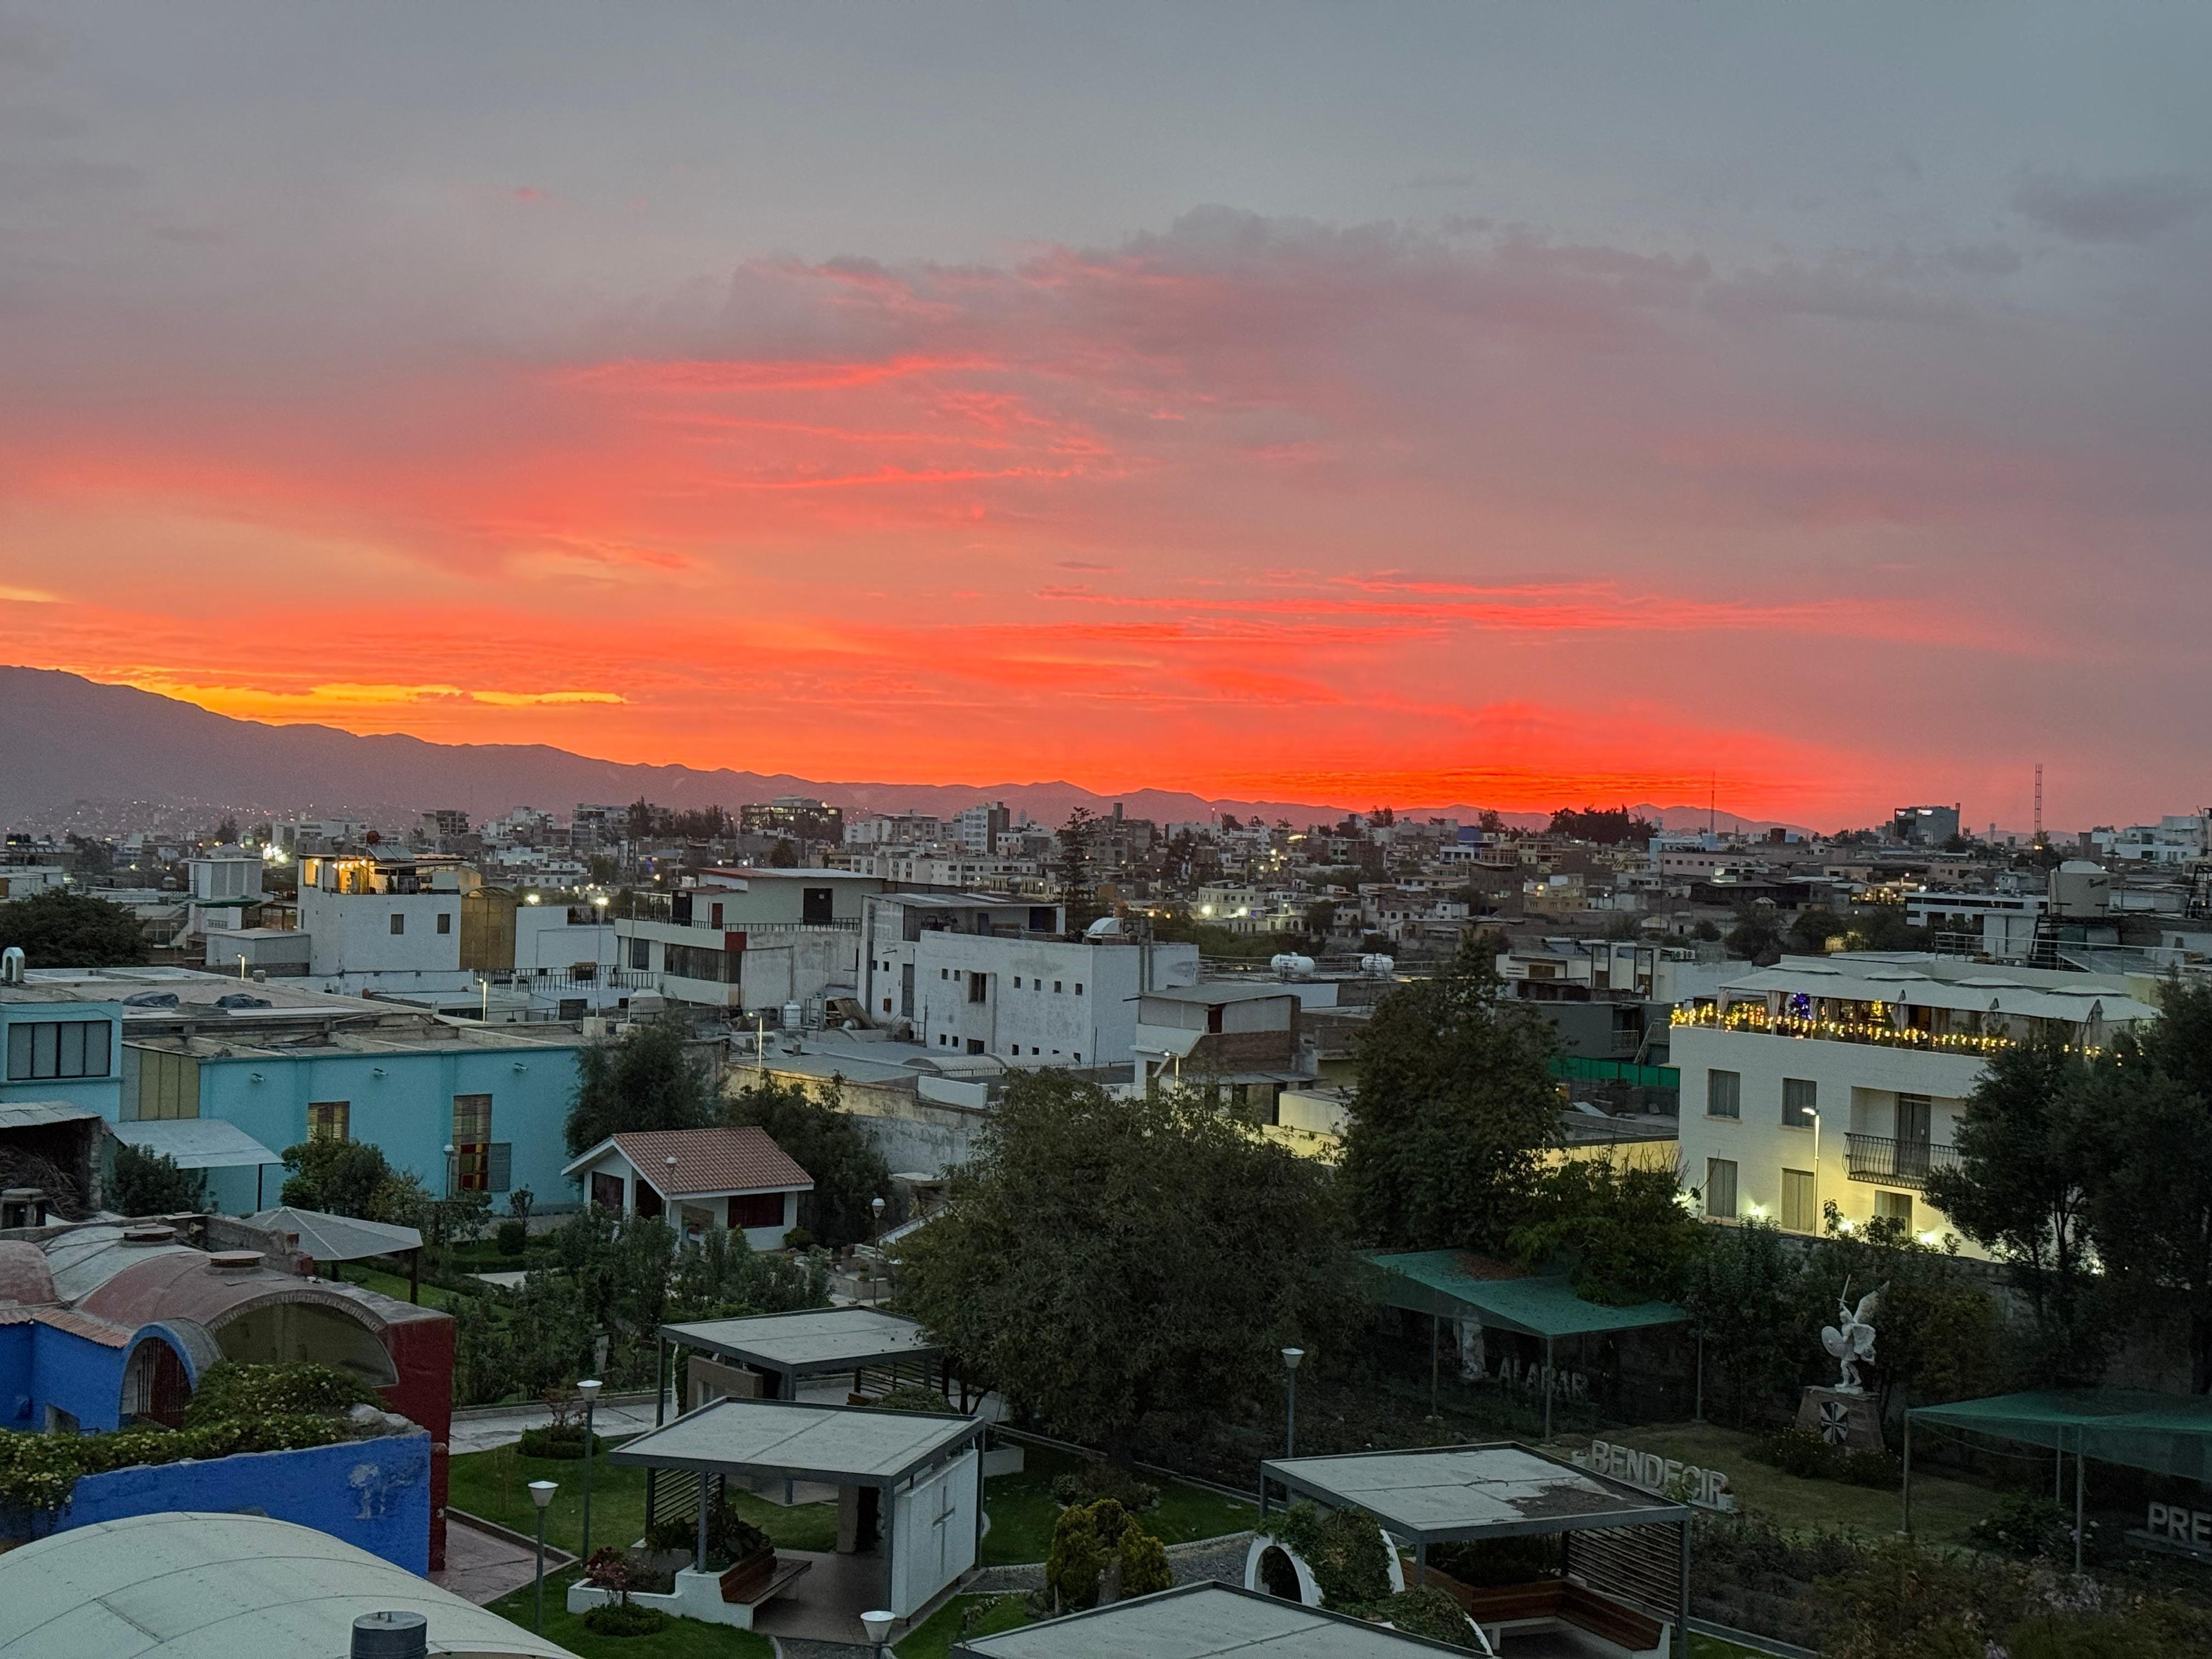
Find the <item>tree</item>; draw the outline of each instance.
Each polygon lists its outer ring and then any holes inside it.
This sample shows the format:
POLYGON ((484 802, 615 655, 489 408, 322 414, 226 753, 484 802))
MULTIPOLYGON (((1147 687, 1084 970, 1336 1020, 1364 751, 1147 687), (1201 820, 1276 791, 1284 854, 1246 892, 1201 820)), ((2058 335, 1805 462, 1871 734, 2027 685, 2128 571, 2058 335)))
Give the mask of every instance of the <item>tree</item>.
POLYGON ((1672 1164, 1618 1163, 1609 1159, 1571 1158, 1543 1171, 1536 1181, 1525 1218, 1510 1235, 1509 1245, 1524 1265, 1540 1266, 1565 1257, 1574 1291, 1586 1300, 1618 1306, 1675 1298, 1706 1231, 1678 1200, 1680 1174, 1672 1164))
POLYGON ((1796 1336, 1795 1289, 1799 1270, 1772 1223, 1750 1221, 1733 1228, 1715 1228, 1686 1264, 1680 1304, 1692 1315, 1705 1361, 1727 1384, 1729 1416, 1740 1425, 1765 1401, 1785 1395, 1796 1380, 1801 1363, 1792 1350, 1796 1336))
POLYGON ((66 843, 75 853, 75 867, 78 873, 85 875, 106 875, 112 871, 114 860, 113 850, 106 842, 87 837, 71 830, 65 836, 66 843))
POLYGON ((29 968, 69 968, 143 965, 147 960, 146 939, 137 921, 127 909, 103 900, 50 888, 27 898, 0 904, 0 951, 10 946, 21 947, 29 968))
POLYGON ((1604 845, 1645 842, 1659 832, 1659 825, 1633 814, 1625 805, 1606 810, 1586 807, 1579 811, 1563 808, 1554 811, 1549 827, 1549 833, 1604 845))
POLYGON ((1755 963, 1778 961, 1785 939, 1780 923, 1771 912, 1748 907, 1739 913, 1735 925, 1723 936, 1726 947, 1730 955, 1755 963))
POLYGON ((1215 1417, 1277 1400, 1282 1346, 1294 1343, 1324 1356, 1347 1352, 1368 1314, 1360 1291, 1364 1269, 1346 1245, 1328 1173, 1177 1091, 1126 1100, 1062 1072, 1018 1073, 980 1137, 976 1158, 953 1172, 947 1207, 904 1243, 898 1302, 954 1351, 962 1376, 989 1381, 1027 1418, 1126 1460, 1142 1431, 1157 1442, 1185 1431, 1190 1413, 1215 1417))
POLYGON ((1358 1089, 1349 1114, 1341 1173, 1353 1219, 1361 1236, 1384 1245, 1498 1249, 1520 1215, 1534 1187, 1543 1152, 1555 1139, 1559 1097, 1547 1068, 1555 1038, 1531 1005, 1501 1000, 1493 937, 1465 937, 1455 957, 1436 976, 1403 985, 1382 999, 1358 1045, 1358 1089))
POLYGON ((726 1103, 726 1121, 733 1125, 757 1125, 816 1182, 813 1192, 800 1196, 800 1224, 820 1243, 831 1249, 868 1239, 875 1224, 872 1200, 890 1196, 890 1167, 855 1119, 841 1109, 841 1085, 834 1079, 824 1097, 817 1097, 801 1085, 766 1081, 757 1083, 726 1103))
POLYGON ((235 844, 239 839, 240 832, 238 821, 234 816, 226 815, 214 830, 214 842, 218 847, 235 844))
POLYGON ((2212 1392, 2212 988, 2177 981, 2165 988, 2160 1018, 2136 1042, 2122 1041, 2110 1066, 2101 1069, 2099 1094, 2112 1153, 2101 1189, 2091 1201, 2091 1221, 2098 1253, 2123 1304, 2147 1327, 2185 1321, 2194 1392, 2212 1392))
POLYGON ((2009 1263, 2033 1310, 2051 1381, 2078 1385, 2093 1384, 2102 1373, 2107 1344, 2105 1299, 2088 1271, 2092 1252, 2090 1212, 2111 1146, 2100 1116, 2100 1094, 2087 1060, 2051 1036, 1996 1050, 1960 1113, 1954 1133, 1957 1166, 1932 1168, 1924 1182, 1927 1197, 1972 1240, 2009 1263))
POLYGON ((280 1193, 280 1202, 285 1206, 405 1225, 417 1225, 416 1192, 426 1200, 428 1195, 417 1177, 394 1171, 381 1149, 370 1143, 321 1139, 301 1143, 285 1149, 282 1160, 289 1174, 280 1193))
POLYGON ((799 865, 799 855, 797 848, 788 837, 779 837, 769 854, 769 865, 774 868, 794 868, 799 865))
POLYGON ((106 1207, 126 1217, 197 1212, 204 1207, 205 1177, 202 1171, 180 1169, 172 1156, 148 1152, 126 1141, 118 1141, 112 1171, 105 1184, 106 1207))
POLYGON ((588 1042, 579 1053, 577 1091, 563 1127, 569 1154, 579 1155, 618 1132, 699 1127, 714 1121, 714 1088, 704 1068, 690 1048, 690 1028, 680 1016, 671 1013, 630 1024, 622 1034, 588 1042))

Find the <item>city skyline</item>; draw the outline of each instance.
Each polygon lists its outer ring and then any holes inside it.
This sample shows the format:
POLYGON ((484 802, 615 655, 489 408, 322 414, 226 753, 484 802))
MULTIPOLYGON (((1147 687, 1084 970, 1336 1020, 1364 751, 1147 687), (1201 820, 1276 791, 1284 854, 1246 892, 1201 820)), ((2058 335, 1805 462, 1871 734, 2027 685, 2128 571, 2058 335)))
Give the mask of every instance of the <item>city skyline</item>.
POLYGON ((2148 8, 1790 15, 1746 8, 1041 12, 535 12, 527 33, 492 11, 214 12, 92 4, 62 13, 0 6, 1 213, 0 659, 141 686, 242 717, 836 780, 1041 780, 1318 803, 1693 804, 1821 825, 1875 822, 1905 800, 1965 800, 1971 822, 2025 827, 2039 761, 2051 824, 2129 822, 2196 808, 2204 647, 2212 123, 2191 84, 2212 21, 2148 8))

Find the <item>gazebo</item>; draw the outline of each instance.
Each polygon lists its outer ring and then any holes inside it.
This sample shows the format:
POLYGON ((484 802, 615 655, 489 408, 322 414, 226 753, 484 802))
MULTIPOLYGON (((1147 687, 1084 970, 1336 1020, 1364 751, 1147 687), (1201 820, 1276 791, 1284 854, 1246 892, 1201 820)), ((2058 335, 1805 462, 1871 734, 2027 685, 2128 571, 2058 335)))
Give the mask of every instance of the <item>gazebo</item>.
POLYGON ((420 1261, 423 1241, 418 1229, 289 1206, 257 1212, 248 1218, 248 1224, 283 1237, 294 1247, 313 1259, 318 1266, 384 1256, 404 1256, 409 1261, 410 1303, 419 1302, 420 1261))
MULTIPOLYGON (((781 1596, 774 1623, 778 1634, 851 1642, 860 1611, 882 1607, 903 1619, 928 1604, 977 1560, 981 1533, 981 1444, 989 1425, 974 1418, 771 1400, 724 1398, 605 1453, 610 1462, 643 1467, 652 1473, 648 1521, 666 1522, 689 1510, 697 1516, 692 1565, 678 1574, 669 1611, 751 1629, 757 1611, 781 1596), (708 1516, 732 1480, 824 1484, 838 1489, 840 1510, 836 1553, 784 1552, 738 1583, 741 1565, 720 1576, 708 1571, 708 1516)), ((572 1607, 589 1606, 600 1594, 580 1583, 571 1592, 572 1607)))
POLYGON ((1668 1630, 1683 1631, 1688 1619, 1691 1509, 1516 1443, 1501 1443, 1267 1461, 1261 1464, 1261 1519, 1247 1564, 1247 1588, 1260 1589, 1296 1564, 1267 1535, 1267 1511, 1271 1500, 1307 1498, 1331 1510, 1358 1509, 1373 1516, 1388 1538, 1413 1554, 1414 1583, 1435 1583, 1458 1600, 1498 1651, 1510 1652, 1513 1636, 1553 1632, 1565 1624, 1606 1644, 1599 1652, 1643 1656, 1669 1652, 1668 1630), (1562 1556, 1559 1576, 1501 1586, 1466 1585, 1427 1564, 1433 1545, 1560 1536, 1562 1556))
POLYGON ((1564 1273, 1486 1274, 1486 1260, 1468 1252, 1444 1250, 1375 1253, 1369 1258, 1386 1273, 1376 1299, 1381 1304, 1431 1316, 1432 1402, 1442 1320, 1469 1320, 1482 1327, 1537 1339, 1543 1344, 1544 1437, 1550 1437, 1555 1375, 1554 1348, 1557 1341, 1686 1324, 1690 1315, 1673 1304, 1656 1301, 1626 1306, 1609 1306, 1580 1297, 1564 1273))
MULTIPOLYGON (((666 1394, 670 1354, 689 1349, 722 1363, 710 1377, 711 1393, 793 1400, 801 1382, 811 1377, 852 1372, 855 1395, 870 1367, 910 1372, 916 1382, 929 1379, 933 1370, 943 1385, 945 1350, 915 1321, 869 1308, 843 1307, 660 1326, 658 1378, 663 1397, 666 1394)), ((689 1406, 702 1404, 710 1391, 696 1386, 684 1396, 689 1406)))

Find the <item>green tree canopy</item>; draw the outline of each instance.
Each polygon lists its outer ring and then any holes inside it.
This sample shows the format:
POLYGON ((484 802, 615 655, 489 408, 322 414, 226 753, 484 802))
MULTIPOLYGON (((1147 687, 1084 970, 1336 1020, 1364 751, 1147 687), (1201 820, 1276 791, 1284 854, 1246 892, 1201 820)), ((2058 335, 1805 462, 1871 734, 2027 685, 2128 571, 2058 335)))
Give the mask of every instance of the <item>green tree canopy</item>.
POLYGON ((126 909, 107 901, 51 888, 27 898, 0 904, 0 951, 13 946, 24 950, 26 964, 29 968, 69 968, 143 965, 148 959, 146 939, 137 919, 126 909))
POLYGON ((1795 1382, 1803 1361, 1792 1351, 1796 1337, 1796 1286, 1800 1266, 1784 1244, 1776 1224, 1751 1220, 1737 1227, 1715 1228, 1686 1263, 1680 1303, 1691 1314, 1707 1361, 1725 1388, 1729 1417, 1741 1425, 1761 1401, 1779 1395, 1795 1382))
POLYGON ((2111 1151, 2100 1189, 2091 1200, 2091 1221, 2099 1255, 2120 1297, 2138 1323, 2153 1328, 2179 1321, 2186 1329, 2195 1393, 2212 1392, 2212 988, 2176 981, 2163 992, 2160 1016, 2137 1042, 2122 1042, 2110 1066, 2101 1069, 2100 1094, 2111 1151))
POLYGON ((1553 814, 1548 832, 1604 845, 1645 842, 1659 832, 1660 825, 1632 813, 1626 805, 1610 809, 1559 809, 1553 814))
POLYGON ((171 1156, 145 1152, 127 1141, 117 1141, 112 1170, 104 1186, 105 1207, 127 1217, 196 1212, 204 1208, 204 1173, 181 1169, 171 1156))
POLYGON ((1538 1266, 1564 1257, 1576 1293, 1590 1301, 1618 1306, 1679 1297, 1691 1260, 1705 1241, 1706 1230, 1678 1201, 1680 1175, 1673 1164, 1574 1158, 1544 1170, 1536 1180, 1525 1218, 1510 1234, 1509 1246, 1526 1265, 1538 1266))
POLYGON ((678 1015, 668 1014, 633 1023, 617 1035, 587 1042, 578 1054, 578 1087, 563 1128, 568 1154, 577 1156, 618 1132, 699 1127, 714 1121, 714 1086, 704 1062, 690 1050, 690 1027, 678 1015))
POLYGON ((1559 1096, 1547 1070, 1554 1037, 1532 1005, 1500 1000, 1494 937, 1465 938, 1455 957, 1436 976, 1403 985, 1382 999, 1358 1045, 1358 1088, 1349 1115, 1341 1175, 1357 1231, 1376 1243, 1415 1248, 1501 1248, 1534 1188, 1543 1152, 1555 1139, 1559 1096))
POLYGON ((988 1380, 1052 1431, 1126 1457, 1141 1427, 1156 1438, 1172 1433, 1183 1413, 1229 1412, 1278 1397, 1281 1346, 1297 1344, 1324 1356, 1346 1352, 1365 1317, 1362 1265, 1346 1245, 1328 1173, 1178 1092, 1127 1101, 1060 1072, 1017 1074, 981 1136, 976 1159, 954 1171, 947 1209, 905 1243, 898 1302, 955 1351, 965 1375, 988 1380))
POLYGON ((872 1203, 877 1197, 890 1197, 890 1169, 855 1119, 841 1109, 841 1086, 836 1082, 819 1097, 801 1085, 769 1081, 753 1085, 726 1102, 725 1109, 729 1124, 760 1126, 815 1181, 814 1191, 800 1196, 800 1224, 822 1244, 832 1248, 867 1240, 875 1224, 872 1203))
POLYGON ((380 1148, 370 1143, 320 1139, 285 1148, 282 1160, 289 1174, 282 1188, 279 1201, 285 1206, 404 1225, 418 1225, 419 1200, 428 1197, 417 1178, 394 1171, 380 1148))
POLYGON ((1954 1137, 1958 1156, 1956 1168, 1932 1168, 1926 1180, 1926 1195, 1966 1237, 2012 1265, 2034 1314, 2052 1381, 2083 1386, 2098 1381, 2106 1357, 2108 1324, 2102 1291, 2091 1277, 2091 1211, 2112 1146, 2101 1119, 2108 1097, 2085 1057, 2048 1038, 1996 1051, 1960 1113, 1954 1137))

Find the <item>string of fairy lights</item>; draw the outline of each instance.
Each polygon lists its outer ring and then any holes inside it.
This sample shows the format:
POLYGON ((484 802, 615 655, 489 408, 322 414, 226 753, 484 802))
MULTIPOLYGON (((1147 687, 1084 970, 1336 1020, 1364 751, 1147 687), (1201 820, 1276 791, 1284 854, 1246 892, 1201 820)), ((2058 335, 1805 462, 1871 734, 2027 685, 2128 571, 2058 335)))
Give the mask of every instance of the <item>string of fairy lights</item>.
POLYGON ((2015 1046, 2018 1040, 2008 1035, 1981 1032, 1938 1032, 1891 1023, 1888 1005, 1875 1001, 1867 1005, 1867 1017, 1854 1018, 1771 1011, 1763 1004, 1743 1001, 1725 1009, 1709 1004, 1675 1007, 1669 1023, 1677 1027, 1701 1027, 1797 1037, 1856 1042, 1940 1052, 1988 1054, 2015 1046))

